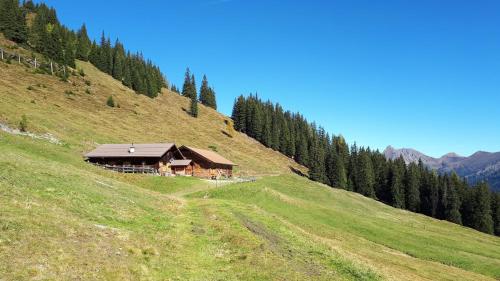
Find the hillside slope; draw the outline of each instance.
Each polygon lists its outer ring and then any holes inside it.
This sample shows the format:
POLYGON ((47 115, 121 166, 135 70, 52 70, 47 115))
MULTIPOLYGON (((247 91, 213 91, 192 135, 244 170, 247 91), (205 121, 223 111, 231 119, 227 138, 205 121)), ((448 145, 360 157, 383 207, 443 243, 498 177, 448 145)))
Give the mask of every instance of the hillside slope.
POLYGON ((217 187, 205 181, 183 177, 172 178, 114 173, 87 164, 69 147, 0 132, 0 260, 0 276, 5 280, 281 280, 492 280, 500 278, 500 239, 463 227, 390 207, 357 194, 327 187, 294 175, 266 176, 253 183, 243 183, 217 187))
POLYGON ((237 174, 252 175, 276 174, 290 172, 290 167, 305 170, 292 160, 264 146, 243 134, 235 132, 232 138, 226 135, 225 117, 214 110, 200 105, 198 118, 192 118, 185 110, 189 108, 189 100, 165 89, 159 98, 152 99, 135 93, 108 75, 101 72, 89 63, 79 61, 77 66, 85 71, 85 77, 70 76, 69 82, 62 82, 58 78, 47 75, 33 74, 33 70, 14 64, 0 63, 2 78, 0 84, 0 123, 6 123, 12 127, 17 127, 22 115, 27 114, 29 125, 28 130, 40 133, 49 132, 81 154, 90 150, 99 144, 108 143, 174 142, 180 145, 184 144, 206 149, 210 146, 214 146, 220 154, 238 164, 237 174), (120 107, 111 108, 106 105, 106 100, 111 95, 120 107))
POLYGON ((292 174, 289 165, 302 169, 290 160, 241 134, 229 139, 225 134, 224 116, 201 106, 199 119, 192 118, 181 109, 188 107, 188 100, 167 91, 155 100, 137 95, 86 63, 78 62, 85 71, 86 77, 71 76, 69 84, 51 76, 34 74, 24 67, 0 62, 0 122, 16 128, 22 114, 28 116, 28 129, 38 134, 50 133, 61 140, 61 144, 0 131, 0 279, 11 280, 346 280, 494 280, 500 278, 500 238, 488 235, 457 225, 390 207, 357 194, 327 187, 292 174), (101 142, 131 142, 170 141, 202 147, 216 146, 221 154, 241 165, 239 174, 262 176, 256 182, 233 184, 218 188, 209 182, 187 177, 170 178, 113 173, 82 162, 82 153, 101 142), (121 108, 109 108, 104 104, 109 95, 113 95, 121 108))

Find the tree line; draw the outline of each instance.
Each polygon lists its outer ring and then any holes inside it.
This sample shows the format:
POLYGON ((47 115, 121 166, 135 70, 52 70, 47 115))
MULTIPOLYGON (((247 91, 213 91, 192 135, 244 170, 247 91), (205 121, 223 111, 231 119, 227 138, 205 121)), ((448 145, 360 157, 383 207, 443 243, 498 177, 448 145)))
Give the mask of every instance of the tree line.
POLYGON ((232 113, 235 129, 256 139, 264 145, 282 153, 308 168, 311 179, 334 187, 356 192, 393 206, 473 228, 486 233, 500 235, 500 194, 491 191, 486 183, 482 182, 472 186, 454 173, 448 174, 438 174, 424 166, 422 162, 406 164, 403 158, 389 160, 377 150, 372 150, 368 147, 358 147, 355 142, 350 147, 342 136, 329 135, 323 128, 307 121, 301 114, 283 110, 280 105, 262 101, 257 95, 250 94, 248 97, 240 96, 235 100, 232 113))
POLYGON ((167 80, 158 67, 149 60, 144 59, 141 53, 131 54, 118 40, 112 45, 109 38, 105 37, 103 32, 100 42, 91 41, 88 36, 85 24, 76 32, 66 27, 59 22, 55 9, 49 7, 43 3, 35 4, 31 1, 24 1, 21 6, 18 0, 0 0, 0 31, 6 38, 33 50, 58 63, 75 68, 75 58, 90 62, 102 71, 110 75, 138 93, 153 97, 157 96, 162 87, 167 87, 167 80))
MULTIPOLYGON (((196 88, 195 76, 191 73, 189 68, 187 68, 185 73, 185 77, 182 90, 181 95, 190 99, 190 114, 194 117, 198 117, 198 101, 204 105, 212 108, 216 110, 217 108, 215 93, 214 89, 208 84, 208 80, 205 74, 203 77, 202 82, 199 92, 199 97, 196 88)), ((171 91, 178 92, 177 87, 173 86, 171 91)))

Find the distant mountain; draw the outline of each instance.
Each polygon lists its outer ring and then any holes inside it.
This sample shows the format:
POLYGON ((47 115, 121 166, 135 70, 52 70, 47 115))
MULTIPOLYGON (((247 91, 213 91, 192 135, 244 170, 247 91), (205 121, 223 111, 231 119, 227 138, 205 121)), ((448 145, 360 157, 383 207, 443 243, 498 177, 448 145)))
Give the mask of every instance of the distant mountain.
POLYGON ((426 166, 441 173, 447 173, 454 171, 459 175, 466 178, 470 183, 474 183, 478 181, 485 180, 488 182, 493 190, 500 191, 500 152, 493 153, 481 151, 475 153, 468 157, 460 156, 455 153, 448 153, 439 158, 434 158, 426 155, 416 150, 408 148, 396 149, 389 145, 383 152, 387 159, 393 159, 393 160, 402 156, 406 163, 417 162, 420 158, 426 166))

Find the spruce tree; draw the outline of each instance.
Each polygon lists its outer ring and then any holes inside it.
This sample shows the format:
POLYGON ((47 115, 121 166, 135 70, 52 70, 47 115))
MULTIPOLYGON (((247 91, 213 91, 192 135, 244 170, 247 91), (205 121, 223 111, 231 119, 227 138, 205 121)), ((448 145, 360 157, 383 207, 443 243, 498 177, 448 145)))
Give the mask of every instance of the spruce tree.
POLYGON ((232 116, 233 121, 235 130, 242 132, 246 132, 246 120, 247 116, 246 111, 246 103, 245 98, 241 94, 236 100, 233 107, 232 116))
POLYGON ((88 61, 89 59, 89 55, 91 51, 92 44, 88 36, 87 31, 85 24, 83 24, 77 34, 78 42, 77 40, 76 57, 79 59, 84 61, 88 61))
POLYGON ((492 193, 492 214, 494 229, 494 234, 498 236, 500 236, 500 193, 492 193))
POLYGON ((491 208, 491 196, 488 185, 483 182, 477 185, 474 189, 474 206, 472 215, 473 225, 475 229, 489 234, 493 234, 493 222, 491 208))
POLYGON ((391 202, 391 205, 397 208, 405 208, 405 194, 404 177, 406 166, 404 160, 401 155, 401 157, 395 160, 391 166, 390 173, 391 202))
POLYGON ((188 97, 192 98, 190 99, 194 99, 198 100, 198 94, 197 94, 195 78, 194 74, 191 74, 190 84, 191 82, 190 92, 188 97))
POLYGON ((112 76, 117 80, 122 81, 124 75, 123 70, 124 72, 125 58, 125 51, 123 46, 117 39, 116 41, 113 52, 113 59, 112 76))
POLYGON ((2 0, 0 3, 0 32, 2 32, 6 38, 18 43, 23 43, 27 41, 27 32, 26 21, 22 10, 19 6, 19 0, 2 0))
POLYGON ((420 175, 418 167, 415 163, 411 162, 406 170, 405 181, 405 186, 406 208, 411 211, 416 212, 420 211, 419 210, 420 204, 420 175))
POLYGON ((192 92, 192 88, 191 90, 192 85, 191 80, 191 75, 190 70, 191 69, 187 68, 185 74, 184 82, 182 90, 182 96, 186 97, 191 98, 192 92))
POLYGON ((200 103, 204 104, 204 105, 208 106, 210 97, 208 81, 206 75, 204 75, 202 81, 200 89, 200 103))
POLYGON ((459 196, 459 190, 458 192, 460 182, 458 176, 453 172, 449 180, 447 186, 448 188, 446 194, 445 219, 451 222, 458 224, 462 224, 462 220, 460 212, 460 208, 461 204, 459 196))
POLYGON ((356 191, 361 194, 365 196, 375 198, 375 192, 374 188, 375 182, 375 176, 369 150, 361 149, 359 155, 358 162, 358 178, 357 187, 356 191))

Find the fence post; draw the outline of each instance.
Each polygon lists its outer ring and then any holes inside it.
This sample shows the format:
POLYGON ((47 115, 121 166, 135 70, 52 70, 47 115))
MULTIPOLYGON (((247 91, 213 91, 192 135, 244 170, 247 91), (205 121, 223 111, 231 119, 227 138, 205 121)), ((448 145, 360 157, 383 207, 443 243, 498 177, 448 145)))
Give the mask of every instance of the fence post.
POLYGON ((34 66, 36 70, 37 67, 37 58, 35 57, 34 62, 34 66))
POLYGON ((50 65, 51 69, 51 73, 53 76, 53 64, 51 60, 50 65))
POLYGON ((4 60, 4 54, 3 49, 0 49, 1 55, 1 59, 4 60))
POLYGON ((18 56, 18 63, 21 64, 21 57, 19 53, 18 56))

